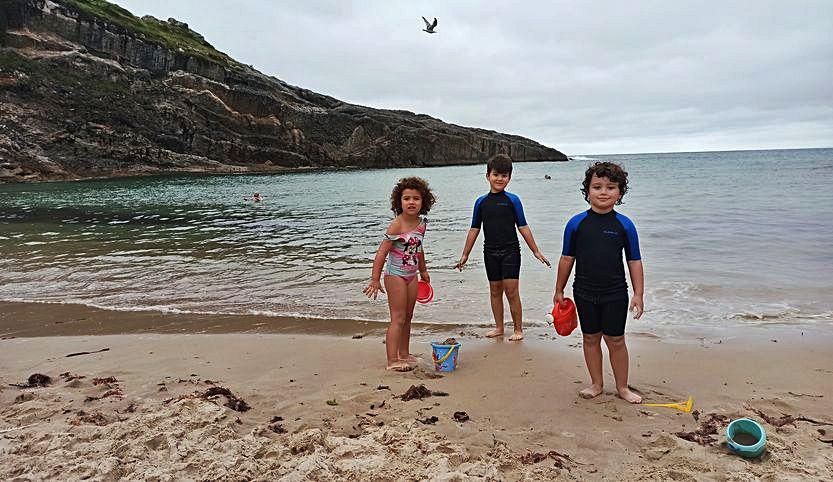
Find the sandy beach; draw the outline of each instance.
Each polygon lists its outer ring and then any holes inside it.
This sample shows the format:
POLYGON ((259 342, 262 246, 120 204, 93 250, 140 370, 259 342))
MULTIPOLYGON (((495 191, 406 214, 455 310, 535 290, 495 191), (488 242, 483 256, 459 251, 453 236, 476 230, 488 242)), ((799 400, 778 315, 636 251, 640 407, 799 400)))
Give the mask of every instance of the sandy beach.
MULTIPOLYGON (((140 333, 70 336, 18 336, 9 333, 9 316, 5 316, 0 353, 0 479, 214 479, 353 480, 714 479, 727 480, 828 478, 833 472, 833 446, 827 441, 833 430, 833 336, 797 330, 740 329, 683 343, 640 334, 630 336, 633 386, 650 402, 695 400, 693 413, 628 404, 612 395, 612 374, 606 369, 606 393, 591 401, 578 398, 577 391, 587 381, 578 332, 565 339, 544 328, 532 328, 523 343, 487 340, 470 333, 454 334, 464 343, 457 371, 440 375, 434 371, 428 344, 440 334, 416 335, 411 346, 424 359, 415 371, 403 374, 385 372, 382 336, 374 331, 355 338, 350 333, 242 333, 208 334, 140 333), (724 436, 726 420, 747 416, 760 421, 767 431, 767 452, 759 459, 746 460, 728 452, 724 436), (19 388, 36 372, 52 378, 46 387, 19 388), (435 395, 406 401, 400 396, 419 384, 435 395), (700 429, 702 444, 684 439, 685 433, 700 429), (706 421, 712 421, 717 433, 707 434, 706 421)), ((50 305, 27 305, 46 320, 50 305)), ((120 312, 125 321, 137 315, 120 312)))

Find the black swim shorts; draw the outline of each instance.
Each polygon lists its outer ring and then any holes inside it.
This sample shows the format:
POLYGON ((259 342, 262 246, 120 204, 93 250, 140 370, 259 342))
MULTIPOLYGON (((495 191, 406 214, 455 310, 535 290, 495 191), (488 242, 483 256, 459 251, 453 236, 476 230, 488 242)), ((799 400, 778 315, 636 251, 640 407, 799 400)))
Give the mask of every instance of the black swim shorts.
POLYGON ((514 245, 505 248, 484 250, 484 262, 488 279, 490 282, 501 281, 505 279, 519 279, 521 260, 520 249, 518 245, 514 245))
POLYGON ((583 335, 584 334, 595 334, 601 332, 607 336, 616 337, 624 335, 628 309, 628 299, 626 294, 625 297, 598 299, 592 301, 580 298, 576 296, 575 302, 583 335))

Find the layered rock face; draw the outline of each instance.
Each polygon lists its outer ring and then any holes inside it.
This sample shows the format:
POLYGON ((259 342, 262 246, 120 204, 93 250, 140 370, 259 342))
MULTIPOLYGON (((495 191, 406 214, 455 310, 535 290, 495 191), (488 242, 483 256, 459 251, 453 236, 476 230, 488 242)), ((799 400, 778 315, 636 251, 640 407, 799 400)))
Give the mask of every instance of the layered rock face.
POLYGON ((381 110, 351 104, 291 85, 241 64, 218 51, 181 21, 134 17, 125 10, 101 0, 0 0, 0 181, 74 179, 173 172, 270 172, 282 169, 312 167, 402 167, 481 163, 494 153, 505 152, 518 161, 566 161, 563 153, 522 137, 447 124, 429 116, 403 111, 381 110))

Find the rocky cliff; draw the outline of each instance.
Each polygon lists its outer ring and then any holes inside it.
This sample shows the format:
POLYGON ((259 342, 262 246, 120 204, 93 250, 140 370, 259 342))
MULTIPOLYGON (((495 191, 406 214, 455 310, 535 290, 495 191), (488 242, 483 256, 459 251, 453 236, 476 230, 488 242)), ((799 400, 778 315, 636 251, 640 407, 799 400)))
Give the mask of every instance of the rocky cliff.
POLYGON ((563 153, 522 137, 448 124, 426 115, 364 107, 296 87, 237 62, 217 50, 184 23, 171 19, 163 21, 150 17, 136 18, 124 9, 102 0, 0 0, 0 181, 72 179, 171 172, 264 172, 303 167, 404 167, 478 163, 498 152, 507 152, 517 161, 567 160, 563 153))

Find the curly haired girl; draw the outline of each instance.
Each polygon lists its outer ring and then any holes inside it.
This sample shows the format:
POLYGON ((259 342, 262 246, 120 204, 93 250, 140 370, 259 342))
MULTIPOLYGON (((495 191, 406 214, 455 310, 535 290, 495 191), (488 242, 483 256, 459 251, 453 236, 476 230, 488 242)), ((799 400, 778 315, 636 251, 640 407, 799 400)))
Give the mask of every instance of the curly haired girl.
POLYGON ((379 292, 387 293, 391 321, 386 334, 387 370, 404 371, 413 370, 418 360, 409 353, 410 330, 417 294, 417 275, 422 280, 430 282, 423 247, 423 241, 426 229, 427 219, 420 216, 427 214, 435 202, 435 198, 426 181, 417 177, 401 178, 391 193, 391 209, 396 215, 390 224, 378 249, 374 260, 370 284, 362 291, 370 298, 376 299, 379 292), (384 288, 381 282, 383 267, 385 265, 384 288))

